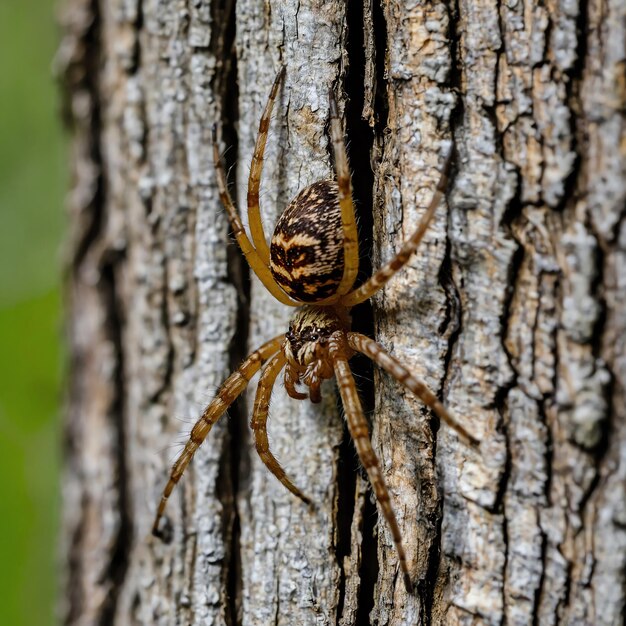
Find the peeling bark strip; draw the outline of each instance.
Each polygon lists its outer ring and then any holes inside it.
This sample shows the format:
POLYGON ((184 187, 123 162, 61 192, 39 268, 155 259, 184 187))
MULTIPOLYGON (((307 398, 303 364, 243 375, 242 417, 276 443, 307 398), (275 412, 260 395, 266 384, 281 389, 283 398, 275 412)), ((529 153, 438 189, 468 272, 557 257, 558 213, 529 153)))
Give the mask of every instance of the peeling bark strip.
POLYGON ((626 146, 626 12, 621 0, 541 3, 468 0, 429 3, 292 1, 160 2, 65 0, 64 39, 57 57, 73 136, 67 325, 71 370, 65 446, 63 557, 65 561, 64 623, 71 624, 365 624, 619 624, 626 618, 626 146), (252 280, 230 242, 212 165, 210 133, 213 122, 221 124, 236 197, 245 202, 248 171, 260 116, 279 64, 288 68, 270 127, 261 195, 266 234, 297 191, 332 172, 327 132, 329 87, 341 88, 362 229, 374 224, 373 267, 388 260, 424 212, 451 139, 457 152, 456 176, 415 259, 374 300, 375 327, 364 328, 433 388, 482 443, 482 455, 470 451, 387 376, 375 371, 374 439, 418 588, 407 598, 388 529, 375 521, 369 490, 358 475, 330 385, 321 406, 292 402, 278 388, 273 398, 270 431, 273 450, 291 476, 318 504, 312 514, 265 470, 250 448, 244 405, 216 424, 168 506, 169 543, 150 538, 149 529, 176 448, 216 388, 247 351, 285 330, 289 313, 252 280))

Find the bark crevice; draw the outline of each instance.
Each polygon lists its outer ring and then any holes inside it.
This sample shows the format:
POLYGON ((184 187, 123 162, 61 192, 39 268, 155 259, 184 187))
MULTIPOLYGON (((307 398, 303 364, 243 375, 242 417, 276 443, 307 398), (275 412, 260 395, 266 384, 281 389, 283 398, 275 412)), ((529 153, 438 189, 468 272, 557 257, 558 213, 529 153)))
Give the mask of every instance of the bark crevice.
POLYGON ((104 307, 111 312, 107 325, 113 350, 116 356, 116 369, 112 376, 117 395, 111 409, 112 428, 116 434, 115 446, 117 471, 118 507, 119 524, 114 542, 111 549, 110 561, 106 575, 110 582, 110 589, 103 604, 98 622, 102 626, 107 626, 113 622, 119 598, 124 586, 129 566, 129 557, 134 536, 131 503, 128 489, 130 484, 130 473, 126 455, 128 450, 126 428, 127 417, 126 410, 126 376, 123 341, 125 321, 117 285, 115 260, 111 259, 101 270, 101 281, 108 303, 104 307))
MULTIPOLYGON (((228 418, 228 445, 224 450, 222 470, 229 486, 222 490, 224 536, 229 556, 225 570, 225 596, 228 604, 225 610, 226 621, 231 626, 241 624, 243 579, 242 571, 240 511, 237 503, 241 495, 242 483, 249 473, 250 463, 249 455, 248 408, 244 394, 230 407, 228 418)), ((236 13, 236 0, 227 0, 221 10, 214 5, 213 25, 218 34, 211 40, 218 64, 214 84, 214 92, 220 100, 219 112, 221 137, 226 149, 222 157, 228 174, 233 200, 239 208, 237 156, 239 152, 239 140, 237 130, 239 118, 239 99, 237 81, 237 59, 235 47, 236 13)), ((227 247, 227 281, 235 287, 237 298, 235 329, 229 348, 229 359, 231 371, 235 370, 247 356, 250 319, 250 271, 232 237, 227 247)))
MULTIPOLYGON (((373 220, 372 215, 374 199, 373 194, 374 176, 372 171, 374 142, 374 132, 363 115, 367 95, 362 79, 366 72, 368 64, 365 32, 367 3, 349 2, 347 6, 345 35, 346 61, 344 84, 346 99, 344 111, 346 140, 352 176, 353 196, 359 232, 359 253, 360 259, 357 285, 371 275, 372 268, 371 257, 373 220)), ((340 449, 340 471, 353 473, 349 479, 340 477, 339 482, 344 484, 339 493, 337 526, 346 530, 345 545, 348 549, 352 546, 350 535, 353 516, 365 514, 355 510, 355 472, 362 471, 349 435, 344 424, 343 442, 340 449)), ((352 312, 353 330, 372 336, 374 325, 372 306, 367 302, 356 307, 352 312)), ((356 357, 350 363, 356 381, 373 381, 373 366, 366 358, 356 357)), ((356 383, 366 417, 371 417, 374 406, 373 386, 356 383)), ((359 593, 363 594, 371 582, 368 571, 364 571, 366 557, 362 556, 360 566, 356 572, 359 577, 359 593)), ((366 552, 375 553, 375 538, 364 529, 362 533, 363 544, 361 548, 363 556, 366 552)), ((346 589, 346 573, 341 562, 342 576, 338 613, 338 620, 343 614, 346 589)), ((339 408, 341 412, 341 402, 338 397, 339 408)), ((353 563, 356 555, 350 555, 353 563)))

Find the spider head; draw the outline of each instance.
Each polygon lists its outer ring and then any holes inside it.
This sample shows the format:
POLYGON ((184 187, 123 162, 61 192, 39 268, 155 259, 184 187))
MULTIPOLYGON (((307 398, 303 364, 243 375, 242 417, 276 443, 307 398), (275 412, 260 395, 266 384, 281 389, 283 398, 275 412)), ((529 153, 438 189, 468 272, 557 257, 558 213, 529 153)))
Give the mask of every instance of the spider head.
POLYGON ((289 362, 299 368, 305 368, 325 359, 328 350, 327 345, 332 333, 349 328, 349 321, 347 313, 328 307, 310 305, 301 307, 291 321, 286 336, 285 353, 289 362))

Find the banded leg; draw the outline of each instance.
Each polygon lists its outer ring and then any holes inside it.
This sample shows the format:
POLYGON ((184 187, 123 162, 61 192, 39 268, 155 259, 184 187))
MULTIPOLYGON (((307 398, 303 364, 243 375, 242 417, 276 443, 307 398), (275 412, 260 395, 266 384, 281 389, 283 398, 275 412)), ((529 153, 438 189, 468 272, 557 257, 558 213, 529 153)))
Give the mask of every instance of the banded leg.
POLYGON ((380 269, 366 282, 355 290, 340 298, 339 303, 347 307, 352 307, 370 298, 389 281, 394 274, 405 265, 417 248, 428 228, 442 197, 448 182, 448 174, 452 157, 452 150, 445 161, 439 182, 424 216, 413 234, 404 243, 395 257, 380 269))
POLYGON ((284 340, 284 334, 267 342, 249 356, 236 371, 227 378, 218 390, 217 395, 207 407, 192 429, 185 447, 173 465, 170 476, 165 488, 157 511, 152 529, 153 535, 158 535, 158 525, 166 506, 168 498, 197 450, 208 434, 214 424, 243 391, 264 362, 279 350, 284 340))
POLYGON ((278 375, 285 365, 287 359, 282 351, 272 357, 263 371, 260 378, 255 399, 251 427, 254 433, 256 449, 262 461, 271 473, 291 492, 308 505, 312 501, 296 487, 287 476, 284 470, 269 449, 269 443, 267 433, 267 422, 270 398, 274 384, 278 375))
POLYGON ((339 117, 337 104, 332 89, 329 93, 330 121, 330 131, 335 163, 335 169, 338 186, 339 203, 341 210, 342 224, 344 239, 344 272, 334 297, 342 296, 350 291, 356 279, 358 273, 359 261, 358 234, 353 206, 351 177, 344 140, 342 127, 339 117))
POLYGON ((389 492, 380 469, 379 462, 372 447, 369 432, 368 424, 365 418, 352 374, 348 362, 343 333, 336 333, 330 338, 329 349, 342 401, 344 406, 349 432, 354 442, 357 453, 362 464, 366 471, 378 502, 389 527, 392 535, 407 592, 412 593, 412 584, 407 561, 398 524, 390 502, 389 492))
POLYGON ((387 372, 395 379, 406 387, 431 409, 433 410, 437 417, 455 431, 466 445, 474 447, 479 447, 479 441, 466 430, 452 415, 432 392, 423 381, 414 376, 396 359, 385 351, 378 343, 366 336, 359 333, 349 332, 347 336, 350 348, 365 355, 387 372))
POLYGON ((221 200, 227 212, 235 236, 239 246, 251 268, 269 292, 280 302, 289 306, 300 306, 301 304, 288 297, 275 281, 268 267, 262 260, 246 234, 243 224, 227 188, 227 180, 223 165, 220 159, 215 125, 212 132, 213 144, 213 154, 219 192, 221 200))
POLYGON ((264 158, 264 152, 268 135, 272 111, 279 87, 285 73, 284 65, 276 76, 265 108, 259 124, 259 129, 252 159, 248 183, 247 200, 249 225, 253 243, 261 259, 265 265, 269 265, 270 254, 263 228, 260 215, 259 194, 264 158))

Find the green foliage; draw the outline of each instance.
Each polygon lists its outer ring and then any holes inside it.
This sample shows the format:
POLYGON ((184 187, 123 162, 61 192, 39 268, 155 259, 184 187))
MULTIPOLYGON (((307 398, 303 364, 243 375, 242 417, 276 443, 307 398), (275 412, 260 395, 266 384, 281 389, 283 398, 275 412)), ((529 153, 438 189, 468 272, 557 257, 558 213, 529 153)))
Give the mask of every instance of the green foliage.
POLYGON ((46 626, 55 623, 54 616, 58 502, 58 422, 60 398, 60 303, 58 257, 65 178, 62 172, 63 152, 57 110, 57 94, 51 71, 57 36, 51 0, 3 0, 0 4, 0 472, 1 479, 0 518, 3 527, 0 536, 0 623, 15 626, 46 626))
POLYGON ((57 421, 59 398, 59 356, 57 319, 59 308, 58 289, 46 294, 0 310, 0 344, 2 348, 0 359, 0 471, 3 478, 0 516, 2 520, 0 582, 4 600, 0 604, 0 623, 16 625, 43 625, 53 623, 52 617, 58 505, 57 421))
POLYGON ((46 0, 43 11, 41 2, 6 0, 0 4, 0 144, 0 306, 48 289, 56 280, 56 259, 62 212, 60 207, 64 191, 63 160, 57 109, 57 93, 52 74, 52 63, 57 43, 52 1, 46 0))

